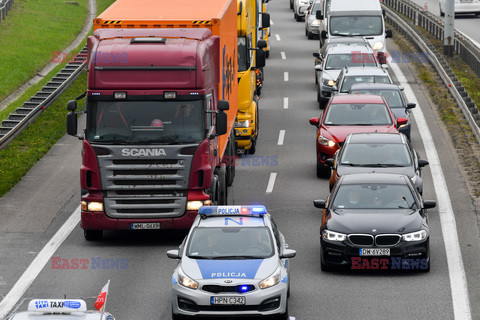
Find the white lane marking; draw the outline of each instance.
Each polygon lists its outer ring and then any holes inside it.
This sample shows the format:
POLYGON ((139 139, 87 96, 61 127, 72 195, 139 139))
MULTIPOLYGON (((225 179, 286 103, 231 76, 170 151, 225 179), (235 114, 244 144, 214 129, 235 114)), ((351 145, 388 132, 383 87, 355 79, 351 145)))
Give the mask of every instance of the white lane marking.
POLYGON ((288 97, 284 97, 283 100, 283 109, 288 109, 289 100, 288 97))
POLYGON ((80 222, 80 207, 78 207, 62 226, 44 247, 21 276, 7 295, 3 299, 0 303, 0 319, 4 319, 30 286, 48 262, 51 257, 60 246, 75 227, 80 222))
POLYGON ((278 173, 271 173, 269 179, 266 191, 266 193, 271 193, 273 190, 277 174, 278 173))
POLYGON ((285 52, 281 52, 281 56, 284 61, 286 59, 286 55, 285 52))
POLYGON ((288 72, 284 72, 284 80, 285 82, 289 81, 289 76, 288 72))
POLYGON ((281 41, 280 35, 278 34, 275 35, 277 41, 281 41))
POLYGON ((280 130, 278 140, 277 145, 283 145, 285 136, 285 130, 280 130))
POLYGON ((429 163, 436 195, 438 208, 445 247, 450 281, 450 285, 454 311, 454 316, 456 320, 471 320, 471 315, 466 276, 461 253, 456 224, 455 217, 450 199, 446 182, 432 136, 423 113, 413 91, 402 72, 396 63, 390 63, 392 69, 396 75, 400 85, 404 87, 404 92, 410 102, 416 103, 417 107, 413 109, 414 118, 419 129, 429 163))

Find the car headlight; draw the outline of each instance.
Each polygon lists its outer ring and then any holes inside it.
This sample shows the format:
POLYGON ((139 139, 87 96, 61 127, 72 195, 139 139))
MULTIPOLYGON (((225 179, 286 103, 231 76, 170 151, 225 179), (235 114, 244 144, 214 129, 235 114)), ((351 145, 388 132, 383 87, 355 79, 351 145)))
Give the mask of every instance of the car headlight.
POLYGON ((383 42, 379 41, 375 43, 373 47, 373 50, 376 51, 380 50, 382 49, 384 45, 383 46, 383 42))
POLYGON ((84 211, 100 212, 104 211, 102 202, 93 202, 81 201, 81 209, 84 211))
POLYGON ((281 272, 279 268, 277 268, 277 270, 270 276, 259 283, 259 287, 262 289, 268 288, 276 285, 280 282, 280 278, 281 272))
POLYGON ((426 238, 427 237, 427 233, 425 230, 421 230, 416 232, 405 234, 401 238, 405 241, 420 241, 426 238))
POLYGON ((241 121, 235 122, 235 125, 233 125, 237 128, 248 128, 250 125, 250 121, 248 120, 244 120, 246 121, 241 121))
POLYGON ((324 85, 332 87, 335 85, 335 81, 330 79, 323 79, 322 82, 324 85))
POLYGON ((334 147, 336 144, 335 142, 322 136, 319 136, 318 138, 318 142, 322 145, 330 147, 334 147))
POLYGON ((325 229, 322 234, 324 240, 335 241, 344 241, 346 238, 346 234, 335 232, 325 229))
POLYGON ((184 274, 182 270, 179 267, 178 272, 178 283, 185 287, 189 288, 194 289, 194 290, 198 288, 198 283, 190 278, 184 274))
POLYGON ((311 24, 311 26, 319 26, 320 25, 320 21, 318 20, 313 20, 311 24))

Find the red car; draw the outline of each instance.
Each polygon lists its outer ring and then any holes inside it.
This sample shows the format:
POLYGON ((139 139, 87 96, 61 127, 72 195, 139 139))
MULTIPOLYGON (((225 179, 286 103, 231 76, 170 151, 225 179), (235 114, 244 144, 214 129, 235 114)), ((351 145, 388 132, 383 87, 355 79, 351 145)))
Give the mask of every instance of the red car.
POLYGON ((331 174, 331 168, 325 165, 325 160, 333 157, 336 151, 342 146, 347 135, 351 133, 372 132, 398 132, 398 127, 408 122, 407 118, 395 118, 395 115, 391 112, 385 99, 381 96, 377 95, 348 94, 346 95, 337 95, 332 97, 320 118, 310 118, 310 124, 318 128, 316 137, 317 169, 317 177, 329 178, 331 174))

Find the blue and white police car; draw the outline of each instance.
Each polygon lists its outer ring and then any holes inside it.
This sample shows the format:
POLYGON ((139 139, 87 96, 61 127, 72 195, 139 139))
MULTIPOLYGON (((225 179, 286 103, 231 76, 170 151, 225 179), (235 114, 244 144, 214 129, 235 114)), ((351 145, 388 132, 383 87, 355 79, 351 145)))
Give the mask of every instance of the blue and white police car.
POLYGON ((17 312, 8 320, 48 320, 60 319, 65 320, 71 319, 82 320, 116 320, 110 313, 102 311, 87 311, 87 307, 84 300, 74 299, 36 299, 29 302, 27 311, 17 312))
POLYGON ((187 318, 191 316, 219 316, 223 317, 272 315, 280 319, 288 319, 288 300, 290 283, 288 269, 288 259, 296 256, 296 251, 289 249, 287 243, 264 206, 203 206, 200 210, 187 236, 177 250, 167 251, 168 258, 180 259, 172 278, 172 318, 175 320, 187 318))

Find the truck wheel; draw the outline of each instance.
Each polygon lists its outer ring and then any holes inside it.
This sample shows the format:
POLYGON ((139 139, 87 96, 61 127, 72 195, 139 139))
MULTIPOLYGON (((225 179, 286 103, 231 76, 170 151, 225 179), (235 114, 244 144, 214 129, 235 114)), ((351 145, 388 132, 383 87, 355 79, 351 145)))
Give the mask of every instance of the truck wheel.
POLYGON ((87 241, 92 241, 101 240, 103 237, 103 230, 85 230, 84 228, 84 236, 87 241))
POLYGON ((226 166, 220 166, 218 172, 217 171, 218 183, 218 188, 217 192, 218 196, 217 201, 218 205, 226 205, 228 200, 226 170, 226 166))

